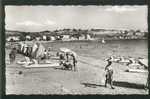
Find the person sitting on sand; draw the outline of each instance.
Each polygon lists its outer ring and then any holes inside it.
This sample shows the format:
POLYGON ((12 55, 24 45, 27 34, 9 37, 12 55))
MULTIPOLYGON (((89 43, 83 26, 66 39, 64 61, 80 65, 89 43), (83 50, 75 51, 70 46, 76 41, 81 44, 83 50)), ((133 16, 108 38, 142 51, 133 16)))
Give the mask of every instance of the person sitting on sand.
POLYGON ((105 87, 107 87, 107 83, 110 84, 111 88, 114 89, 113 84, 113 69, 111 65, 112 63, 112 61, 109 61, 112 59, 110 58, 108 59, 107 60, 108 64, 107 65, 105 68, 106 73, 105 78, 106 76, 105 83, 105 87))
POLYGON ((69 60, 68 60, 64 62, 63 65, 63 69, 67 70, 71 69, 72 71, 72 65, 69 60))

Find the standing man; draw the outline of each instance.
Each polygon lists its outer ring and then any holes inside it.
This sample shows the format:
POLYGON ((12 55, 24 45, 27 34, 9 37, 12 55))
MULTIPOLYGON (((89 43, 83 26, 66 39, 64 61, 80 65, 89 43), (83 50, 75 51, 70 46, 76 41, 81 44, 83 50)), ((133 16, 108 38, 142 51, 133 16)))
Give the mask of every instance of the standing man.
POLYGON ((66 61, 69 61, 69 53, 67 51, 66 56, 66 61))
POLYGON ((106 76, 105 83, 105 87, 107 87, 107 83, 110 84, 111 88, 114 89, 113 84, 113 69, 111 65, 112 64, 111 57, 108 59, 107 60, 108 64, 107 65, 105 68, 106 73, 105 78, 106 76))
POLYGON ((149 83, 148 85, 149 81, 149 77, 147 77, 146 85, 145 86, 145 90, 149 89, 149 83))
POLYGON ((76 67, 77 61, 77 60, 74 54, 71 54, 73 61, 74 71, 78 70, 77 69, 76 67))

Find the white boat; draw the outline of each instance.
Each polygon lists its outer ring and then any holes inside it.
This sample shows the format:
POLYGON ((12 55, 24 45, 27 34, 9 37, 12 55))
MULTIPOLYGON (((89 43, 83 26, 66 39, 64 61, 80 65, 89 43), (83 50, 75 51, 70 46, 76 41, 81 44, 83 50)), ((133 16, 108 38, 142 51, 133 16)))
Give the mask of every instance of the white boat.
POLYGON ((148 59, 139 59, 140 64, 141 64, 148 68, 148 59))
POLYGON ((127 69, 128 72, 132 72, 143 73, 148 73, 148 71, 147 70, 135 69, 127 69))

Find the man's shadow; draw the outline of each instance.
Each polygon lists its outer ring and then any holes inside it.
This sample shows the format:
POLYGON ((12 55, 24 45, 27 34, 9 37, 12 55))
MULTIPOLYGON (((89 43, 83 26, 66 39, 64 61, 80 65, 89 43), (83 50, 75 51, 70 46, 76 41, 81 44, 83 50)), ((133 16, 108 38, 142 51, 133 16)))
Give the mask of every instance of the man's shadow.
POLYGON ((88 83, 80 83, 86 87, 96 88, 97 87, 106 87, 103 85, 94 84, 88 83))
MULTIPOLYGON (((145 85, 143 84, 139 84, 126 82, 120 81, 114 81, 113 84, 113 86, 123 87, 137 89, 145 89, 145 85)), ((105 85, 94 84, 88 83, 80 83, 86 87, 96 88, 97 87, 105 87, 105 85)))
POLYGON ((145 87, 145 85, 143 84, 131 83, 123 81, 113 81, 113 85, 115 86, 122 87, 130 88, 139 89, 144 89, 145 87))
POLYGON ((69 71, 73 71, 73 70, 69 68, 69 69, 61 67, 53 67, 53 68, 57 70, 61 70, 65 71, 63 70, 69 71))

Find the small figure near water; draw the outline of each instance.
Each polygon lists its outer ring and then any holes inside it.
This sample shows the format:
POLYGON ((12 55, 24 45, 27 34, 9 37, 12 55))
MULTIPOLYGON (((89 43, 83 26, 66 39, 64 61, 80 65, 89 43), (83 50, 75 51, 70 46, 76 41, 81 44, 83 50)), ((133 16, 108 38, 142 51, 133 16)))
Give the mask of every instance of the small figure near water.
POLYGON ((104 38, 103 37, 102 42, 103 44, 106 43, 104 38))

